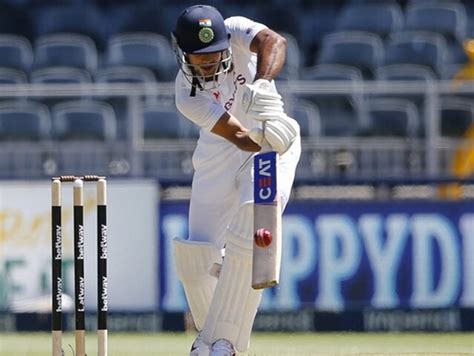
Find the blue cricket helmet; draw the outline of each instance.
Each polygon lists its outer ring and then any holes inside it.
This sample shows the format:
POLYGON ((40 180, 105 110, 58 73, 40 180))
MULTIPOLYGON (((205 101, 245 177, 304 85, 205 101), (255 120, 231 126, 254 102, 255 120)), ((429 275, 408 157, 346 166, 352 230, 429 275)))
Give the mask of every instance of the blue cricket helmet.
POLYGON ((217 9, 208 5, 195 5, 185 9, 178 18, 175 31, 171 34, 173 43, 173 47, 178 61, 179 66, 188 81, 192 84, 193 88, 197 86, 202 89, 215 88, 219 86, 224 80, 227 74, 232 68, 232 60, 230 42, 230 34, 225 25, 224 19, 217 9), (217 67, 212 75, 204 75, 202 69, 201 65, 191 64, 188 59, 188 54, 196 55, 201 54, 216 53, 221 52, 221 59, 213 64, 217 67))
POLYGON ((230 36, 225 25, 223 17, 217 9, 208 5, 194 5, 184 10, 177 20, 176 29, 174 33, 179 47, 186 53, 199 54, 217 52, 225 50, 229 48, 230 44, 229 40, 230 36))

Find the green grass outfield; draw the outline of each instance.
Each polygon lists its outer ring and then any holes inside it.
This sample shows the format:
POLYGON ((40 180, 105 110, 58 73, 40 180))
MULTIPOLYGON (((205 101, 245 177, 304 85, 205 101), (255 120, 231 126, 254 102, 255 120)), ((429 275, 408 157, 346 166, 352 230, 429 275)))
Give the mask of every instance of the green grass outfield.
MULTIPOLYGON (((245 355, 383 355, 474 355, 474 333, 433 334, 415 333, 390 334, 386 333, 306 333, 289 334, 284 333, 254 333, 251 347, 245 355)), ((148 334, 135 333, 117 334, 111 333, 109 337, 109 356, 140 355, 188 355, 188 350, 194 338, 194 334, 186 333, 166 333, 148 334)), ((0 356, 18 356, 27 355, 42 356, 51 355, 51 337, 49 333, 2 333, 0 337, 0 356)), ((96 335, 91 333, 87 335, 86 344, 88 356, 97 355, 96 335)), ((73 343, 73 333, 64 334, 63 345, 67 355, 74 355, 68 345, 73 343)))

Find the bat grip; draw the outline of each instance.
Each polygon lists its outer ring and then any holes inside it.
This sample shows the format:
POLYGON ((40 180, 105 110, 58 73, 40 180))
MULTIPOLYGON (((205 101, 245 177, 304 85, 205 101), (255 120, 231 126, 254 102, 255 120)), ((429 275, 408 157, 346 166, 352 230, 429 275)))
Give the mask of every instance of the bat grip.
POLYGON ((258 153, 262 153, 269 152, 273 151, 272 147, 270 145, 265 138, 262 143, 260 152, 258 153))

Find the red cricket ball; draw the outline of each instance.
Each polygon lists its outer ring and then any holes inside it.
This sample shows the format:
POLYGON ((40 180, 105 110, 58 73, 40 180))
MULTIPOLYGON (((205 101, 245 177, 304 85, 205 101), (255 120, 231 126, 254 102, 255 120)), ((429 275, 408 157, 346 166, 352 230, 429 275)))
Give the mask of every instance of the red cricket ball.
POLYGON ((271 244, 272 240, 272 235, 270 231, 264 228, 260 228, 255 232, 254 236, 254 240, 256 245, 262 248, 266 248, 267 247, 271 244))

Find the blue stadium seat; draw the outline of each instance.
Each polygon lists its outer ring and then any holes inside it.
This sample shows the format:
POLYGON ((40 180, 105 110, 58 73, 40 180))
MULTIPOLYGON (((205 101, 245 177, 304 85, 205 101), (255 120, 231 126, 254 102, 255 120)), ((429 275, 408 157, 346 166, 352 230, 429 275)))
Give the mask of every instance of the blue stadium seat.
POLYGON ((47 107, 39 103, 23 100, 16 100, 14 101, 6 101, 0 102, 0 141, 40 141, 48 138, 50 131, 50 115, 47 107))
POLYGON ((466 10, 463 4, 456 2, 437 1, 425 2, 418 1, 409 5, 406 10, 406 19, 405 30, 410 31, 426 31, 439 33, 443 35, 448 42, 455 41, 461 42, 466 38, 467 22, 467 17, 466 10))
POLYGON ((416 136, 420 126, 420 119, 417 107, 411 102, 407 100, 391 98, 373 98, 366 100, 367 113, 369 120, 368 131, 365 133, 370 136, 399 137, 412 138, 416 136))
POLYGON ((34 36, 37 38, 45 35, 57 33, 77 33, 91 38, 101 49, 105 43, 104 32, 104 26, 106 26, 109 14, 103 14, 96 4, 89 2, 85 2, 73 4, 68 3, 54 4, 50 4, 47 2, 42 2, 39 6, 33 7, 30 12, 34 28, 34 36))
MULTIPOLYGON (((332 136, 338 136, 353 135, 357 133, 364 120, 363 115, 362 94, 350 93, 315 94, 303 97, 315 103, 319 109, 321 118, 321 130, 323 135, 332 136)), ((320 65, 305 69, 302 73, 302 78, 328 83, 341 81, 346 82, 349 89, 359 83, 363 80, 360 70, 354 67, 332 64, 320 65)))
MULTIPOLYGON (((147 68, 141 67, 118 66, 116 67, 108 67, 99 69, 95 74, 95 79, 96 83, 113 83, 136 84, 144 84, 146 88, 153 86, 156 82, 156 80, 153 72, 147 68)), ((128 132, 129 104, 126 98, 122 96, 110 96, 103 99, 113 107, 116 115, 118 128, 118 138, 127 138, 128 132)))
POLYGON ((69 140, 87 140, 103 142, 111 142, 115 140, 116 136, 116 120, 113 108, 108 104, 103 102, 90 100, 74 100, 56 104, 52 109, 53 125, 53 133, 55 138, 62 141, 69 140))
POLYGON ((401 30, 403 23, 403 13, 399 5, 395 3, 390 3, 381 2, 377 3, 372 3, 348 5, 343 10, 341 14, 338 18, 336 27, 338 31, 364 31, 376 34, 385 39, 391 32, 395 32, 401 30))
POLYGON ((376 79, 380 80, 384 80, 407 81, 423 81, 427 82, 436 80, 437 78, 436 74, 428 67, 414 64, 394 64, 392 65, 382 66, 376 69, 376 79))
POLYGON ((0 34, 0 67, 3 67, 17 69, 27 72, 30 70, 33 60, 33 52, 31 44, 27 38, 21 36, 15 35, 0 34))
POLYGON ((162 35, 150 33, 124 33, 116 35, 109 39, 106 56, 106 65, 113 66, 131 66, 144 67, 154 71, 158 80, 173 80, 177 71, 173 52, 168 39, 162 35))
POLYGON ((319 109, 315 104, 308 100, 302 99, 294 99, 285 102, 287 114, 298 122, 300 126, 300 132, 302 138, 313 138, 321 136, 321 119, 319 109))
POLYGON ((366 79, 372 79, 375 69, 383 59, 384 51, 382 40, 377 35, 363 32, 340 32, 327 35, 323 40, 321 51, 319 55, 318 64, 340 64, 353 66, 359 68, 366 79))
MULTIPOLYGON (((377 69, 376 76, 377 80, 394 81, 407 81, 424 82, 427 86, 432 85, 437 78, 437 76, 429 67, 413 64, 395 64, 380 67, 377 69)), ((395 97, 409 100, 418 107, 418 110, 423 110, 425 98, 425 91, 418 93, 397 93, 396 95, 392 94, 382 94, 374 95, 374 97, 395 97)))
POLYGON ((175 106, 165 106, 158 102, 154 104, 150 103, 146 104, 141 107, 141 117, 143 121, 143 135, 144 139, 169 139, 190 138, 194 138, 198 137, 198 130, 197 126, 187 119, 177 110, 175 106))
POLYGON ((392 35, 386 47, 384 65, 397 64, 416 64, 426 66, 434 71, 438 76, 442 71, 443 67, 447 62, 448 47, 445 39, 440 34, 421 32, 401 32, 392 35))
POLYGON ((331 1, 327 1, 299 9, 297 18, 298 18, 296 29, 297 36, 299 45, 305 57, 304 65, 306 66, 316 64, 317 54, 319 51, 321 46, 321 42, 324 37, 335 30, 336 19, 339 13, 339 8, 331 1))
POLYGON ((28 82, 26 73, 20 70, 13 69, 7 68, 0 68, 0 84, 23 84, 28 82))
POLYGON ((86 36, 78 34, 66 33, 45 35, 37 39, 35 43, 35 56, 34 67, 39 68, 63 66, 86 69, 92 72, 97 68, 98 60, 97 51, 93 40, 86 36))
POLYGON ((92 79, 91 74, 86 70, 78 68, 68 67, 50 67, 46 68, 40 69, 35 70, 30 73, 30 80, 32 83, 55 84, 70 84, 91 83, 92 79))
POLYGON ((470 99, 450 96, 452 97, 443 97, 440 101, 440 135, 444 137, 463 137, 466 131, 474 122, 474 102, 470 99))
POLYGON ((303 68, 301 78, 303 80, 313 80, 334 81, 341 80, 360 81, 364 80, 361 71, 357 68, 352 66, 335 64, 327 64, 323 65, 319 65, 303 68))
POLYGON ((98 83, 155 83, 156 79, 153 72, 146 68, 142 67, 120 66, 115 67, 100 68, 95 74, 95 81, 98 83))

